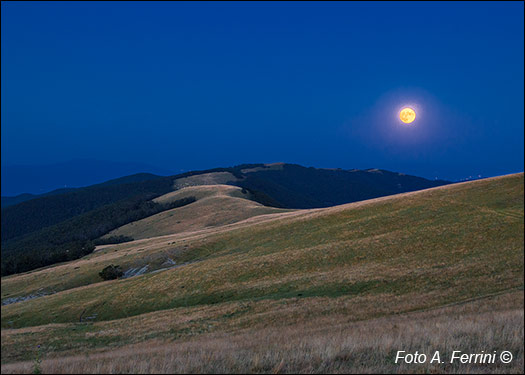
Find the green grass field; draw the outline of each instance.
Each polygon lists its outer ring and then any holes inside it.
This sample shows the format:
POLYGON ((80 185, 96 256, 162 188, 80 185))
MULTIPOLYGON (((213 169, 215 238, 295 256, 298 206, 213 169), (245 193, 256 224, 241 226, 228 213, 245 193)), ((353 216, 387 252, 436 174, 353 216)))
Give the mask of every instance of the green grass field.
MULTIPOLYGON (((393 319, 400 314, 430 310, 467 301, 484 300, 484 312, 498 311, 496 296, 514 295, 523 289, 524 182, 521 174, 458 184, 328 208, 263 215, 231 225, 146 239, 107 247, 77 261, 2 279, 2 298, 25 295, 41 289, 58 293, 2 307, 2 370, 22 371, 24 364, 17 367, 11 363, 32 359, 37 344, 49 360, 55 358, 54 371, 67 371, 74 367, 58 367, 56 358, 116 350, 140 350, 153 342, 163 348, 166 342, 203 343, 206 337, 223 338, 257 333, 264 342, 264 332, 288 331, 297 337, 300 326, 317 326, 320 337, 336 323, 348 330, 353 323, 382 319, 393 319), (97 274, 107 264, 119 264, 128 267, 150 264, 152 269, 160 269, 167 256, 183 266, 123 280, 101 282, 97 274)), ((311 352, 302 363, 287 367, 286 360, 253 370, 257 372, 287 371, 322 372, 323 367, 308 367, 319 353, 311 352)), ((503 318, 523 311, 523 299, 512 298, 500 306, 508 307, 498 316, 503 324, 517 324, 514 318, 503 318)), ((236 367, 234 354, 223 364, 226 371, 247 370, 242 366, 236 367)), ((523 345, 513 367, 505 367, 506 371, 516 371, 523 367, 523 350, 523 345)), ((480 318, 477 330, 486 330, 488 322, 480 318)), ((357 367, 343 367, 341 371, 358 371, 357 367)), ((97 367, 84 367, 84 371, 97 372, 97 367)), ((469 316, 453 311, 462 319, 470 320, 469 316)), ((518 345, 515 338, 508 338, 509 345, 518 345)), ((327 363, 326 371, 340 371, 327 363)), ((174 366, 178 371, 188 371, 192 368, 174 366)), ((515 328, 523 340, 522 325, 515 328)), ((423 338, 413 331, 415 342, 423 338)), ((163 369, 150 367, 143 372, 163 369)), ((321 346, 309 351, 323 351, 321 346)), ((461 371, 476 371, 463 367, 461 371)))

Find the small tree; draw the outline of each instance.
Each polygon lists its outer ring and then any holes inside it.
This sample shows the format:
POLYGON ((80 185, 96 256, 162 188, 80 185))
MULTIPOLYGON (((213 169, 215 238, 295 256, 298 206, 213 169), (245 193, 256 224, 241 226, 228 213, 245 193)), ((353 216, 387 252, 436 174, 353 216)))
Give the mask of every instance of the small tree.
POLYGON ((108 265, 110 266, 105 267, 99 274, 102 279, 105 280, 111 280, 119 278, 123 276, 123 272, 120 266, 108 265))

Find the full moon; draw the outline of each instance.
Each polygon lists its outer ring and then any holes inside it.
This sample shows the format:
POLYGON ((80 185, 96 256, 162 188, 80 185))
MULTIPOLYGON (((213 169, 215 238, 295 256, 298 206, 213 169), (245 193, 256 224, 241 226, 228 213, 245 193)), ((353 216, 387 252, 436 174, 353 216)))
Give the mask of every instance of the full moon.
POLYGON ((415 120, 416 116, 416 114, 414 110, 411 108, 408 107, 404 108, 400 111, 399 116, 400 120, 405 123, 411 123, 415 120))

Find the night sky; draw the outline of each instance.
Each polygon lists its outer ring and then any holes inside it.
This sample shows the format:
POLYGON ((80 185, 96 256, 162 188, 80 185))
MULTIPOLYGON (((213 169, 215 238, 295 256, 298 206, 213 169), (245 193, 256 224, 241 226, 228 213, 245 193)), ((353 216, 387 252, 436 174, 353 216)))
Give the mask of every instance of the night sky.
POLYGON ((1 2, 1 165, 57 163, 79 158, 142 163, 174 171, 213 168, 246 163, 285 162, 327 168, 380 168, 432 178, 457 180, 477 175, 490 176, 523 171, 524 138, 524 2, 362 3, 193 3, 89 2, 83 3, 1 2), (416 121, 410 126, 400 124, 397 113, 405 104, 416 109, 416 121))

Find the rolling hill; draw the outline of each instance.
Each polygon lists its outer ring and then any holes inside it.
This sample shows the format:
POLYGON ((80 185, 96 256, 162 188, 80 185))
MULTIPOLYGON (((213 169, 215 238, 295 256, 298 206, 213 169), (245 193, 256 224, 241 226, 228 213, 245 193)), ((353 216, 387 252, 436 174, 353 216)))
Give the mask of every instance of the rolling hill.
POLYGON ((199 186, 189 186, 164 195, 154 199, 155 202, 164 204, 190 197, 195 197, 197 201, 185 206, 164 211, 144 219, 127 224, 108 233, 103 238, 114 236, 126 236, 135 239, 140 239, 184 232, 190 232, 212 227, 216 227, 234 223, 254 216, 279 212, 286 212, 287 210, 264 206, 252 200, 251 195, 248 191, 235 186, 223 185, 203 185, 199 186))
MULTIPOLYGON (((463 335, 468 335, 460 350, 468 351, 490 344, 516 352, 516 361, 507 366, 498 365, 499 371, 520 371, 523 365, 523 297, 524 183, 522 173, 513 175, 439 187, 325 208, 270 213, 215 227, 190 226, 187 231, 103 247, 85 257, 56 266, 2 278, 2 299, 47 293, 48 295, 2 306, 2 371, 21 371, 28 363, 8 364, 31 359, 37 343, 48 360, 43 366, 58 371, 126 371, 132 366, 148 366, 138 372, 177 370, 182 371, 241 371, 357 372, 361 368, 407 371, 437 371, 428 367, 393 367, 391 357, 401 346, 416 349, 435 336, 436 327, 448 326, 434 344, 445 352, 463 335), (97 273, 108 264, 120 264, 125 271, 146 266, 146 274, 102 283, 97 273), (351 345, 336 333, 342 332, 362 343, 351 345), (87 360, 86 353, 99 356, 100 362, 87 360), (197 347, 206 347, 210 359, 197 347), (301 347, 301 356, 292 348, 301 347), (515 332, 506 336, 495 332, 515 332)), ((200 189, 201 198, 186 207, 224 196, 234 199, 239 190, 217 193, 212 186, 200 189)), ((478 372, 483 368, 454 364, 446 368, 446 372, 478 372)), ((173 199, 184 190, 158 199, 173 199)))
POLYGON ((58 194, 51 194, 2 208, 1 238, 2 242, 2 276, 30 270, 83 256, 94 250, 93 241, 122 225, 159 212, 162 208, 152 208, 151 200, 160 196, 185 187, 208 185, 226 184, 240 187, 249 193, 249 199, 266 206, 289 209, 323 207, 443 185, 447 181, 430 181, 422 178, 374 169, 364 171, 354 170, 350 171, 309 168, 291 164, 278 163, 274 164, 245 164, 234 167, 195 171, 167 177, 160 177, 149 174, 138 174, 58 194))

